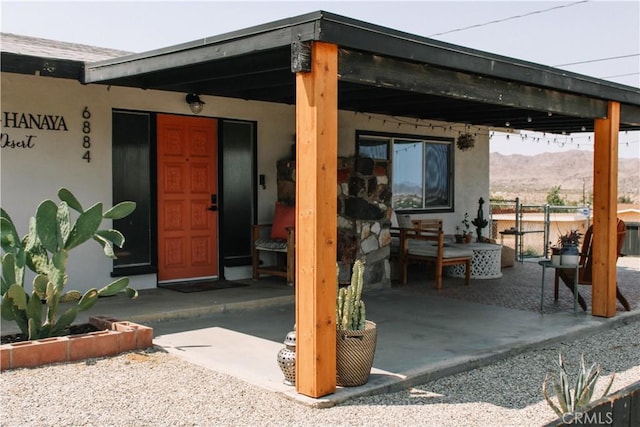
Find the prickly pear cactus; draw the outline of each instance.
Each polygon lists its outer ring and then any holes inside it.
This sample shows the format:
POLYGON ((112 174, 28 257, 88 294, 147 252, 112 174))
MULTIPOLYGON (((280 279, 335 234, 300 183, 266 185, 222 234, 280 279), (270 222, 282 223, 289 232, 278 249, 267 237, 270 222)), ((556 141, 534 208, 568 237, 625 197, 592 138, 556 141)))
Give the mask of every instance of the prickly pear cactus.
POLYGON ((72 323, 79 312, 90 309, 97 301, 99 296, 109 296, 123 291, 131 298, 137 298, 137 291, 128 287, 129 278, 120 278, 100 289, 91 289, 82 295, 77 291, 64 292, 68 277, 66 268, 70 251, 91 239, 95 240, 102 246, 106 257, 115 258, 114 245, 122 248, 125 238, 118 230, 98 230, 103 219, 122 219, 135 210, 135 202, 122 202, 103 213, 102 203, 98 203, 85 211, 70 190, 63 188, 57 193, 61 201, 59 205, 50 200, 45 200, 38 206, 35 217, 31 218, 27 235, 20 240, 13 222, 7 213, 0 207, 0 240, 3 253, 1 282, 2 302, 0 312, 5 320, 14 321, 31 340, 61 335, 72 323), (30 295, 24 288, 25 267, 37 274, 33 281, 33 290, 30 295), (58 317, 57 313, 59 302, 77 301, 76 305, 69 308, 58 317), (78 213, 76 221, 71 220, 71 208, 78 213))
POLYGON ((358 259, 354 264, 352 273, 351 284, 338 290, 336 305, 336 321, 338 329, 349 330, 363 330, 365 327, 366 313, 365 305, 361 298, 363 285, 364 267, 363 263, 358 259))

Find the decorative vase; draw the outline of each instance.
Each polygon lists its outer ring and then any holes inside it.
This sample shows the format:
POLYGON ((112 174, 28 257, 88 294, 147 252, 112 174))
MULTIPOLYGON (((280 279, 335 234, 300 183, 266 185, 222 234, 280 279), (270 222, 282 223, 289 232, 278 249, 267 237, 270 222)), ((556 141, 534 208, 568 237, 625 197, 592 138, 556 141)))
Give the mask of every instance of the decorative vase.
POLYGON ((572 245, 570 246, 563 246, 561 253, 561 265, 577 265, 579 261, 579 252, 577 246, 572 245))
POLYGON ((278 364, 284 375, 284 384, 289 385, 295 385, 295 366, 296 354, 295 350, 296 346, 296 330, 288 332, 284 341, 285 347, 278 352, 277 359, 278 364))
POLYGON ((377 338, 377 327, 373 321, 365 320, 365 330, 337 330, 336 352, 337 358, 337 384, 341 386, 357 386, 365 384, 368 380, 373 363, 377 338))

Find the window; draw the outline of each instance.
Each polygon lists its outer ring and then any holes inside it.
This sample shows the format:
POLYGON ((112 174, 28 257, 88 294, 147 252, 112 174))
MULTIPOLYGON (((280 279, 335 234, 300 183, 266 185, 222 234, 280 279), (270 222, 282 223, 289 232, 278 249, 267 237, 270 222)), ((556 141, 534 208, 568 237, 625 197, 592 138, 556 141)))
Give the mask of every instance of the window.
POLYGON ((155 254, 151 240, 151 232, 156 229, 151 214, 151 208, 155 203, 151 183, 152 168, 150 160, 151 156, 152 122, 150 115, 145 113, 118 111, 112 111, 112 133, 113 204, 126 200, 136 201, 136 210, 126 218, 113 221, 113 226, 125 235, 125 242, 123 248, 115 248, 117 258, 113 262, 113 276, 148 273, 156 271, 155 265, 155 254))
POLYGON ((357 150, 358 156, 376 159, 391 160, 393 166, 391 180, 393 194, 392 199, 392 207, 397 210, 412 211, 436 211, 453 210, 453 139, 446 138, 364 133, 359 133, 357 137, 357 150))

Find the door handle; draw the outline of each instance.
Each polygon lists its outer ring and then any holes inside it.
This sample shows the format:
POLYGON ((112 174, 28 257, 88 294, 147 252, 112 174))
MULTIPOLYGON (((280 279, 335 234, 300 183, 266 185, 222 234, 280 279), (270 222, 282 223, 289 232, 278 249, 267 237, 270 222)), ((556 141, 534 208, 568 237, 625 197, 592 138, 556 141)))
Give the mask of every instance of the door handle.
POLYGON ((209 207, 208 206, 207 210, 212 211, 217 211, 217 206, 213 205, 209 207))

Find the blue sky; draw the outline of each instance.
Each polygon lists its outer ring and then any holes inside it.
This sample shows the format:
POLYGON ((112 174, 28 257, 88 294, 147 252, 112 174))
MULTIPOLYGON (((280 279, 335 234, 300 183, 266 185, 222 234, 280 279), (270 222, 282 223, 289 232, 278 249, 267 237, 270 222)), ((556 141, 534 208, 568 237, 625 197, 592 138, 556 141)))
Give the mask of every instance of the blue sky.
MULTIPOLYGON (((464 46, 561 68, 635 87, 640 87, 640 1, 470 1, 235 1, 231 2, 215 1, 183 2, 171 1, 11 1, 1 0, 1 31, 6 32, 137 52, 161 48, 313 11, 324 10, 400 30, 464 46)), ((536 134, 525 137, 495 134, 491 142, 491 150, 509 154, 532 154, 572 149, 593 150, 593 138, 588 134, 557 136, 536 134)), ((640 157, 640 132, 620 133, 620 156, 625 157, 640 157)))

